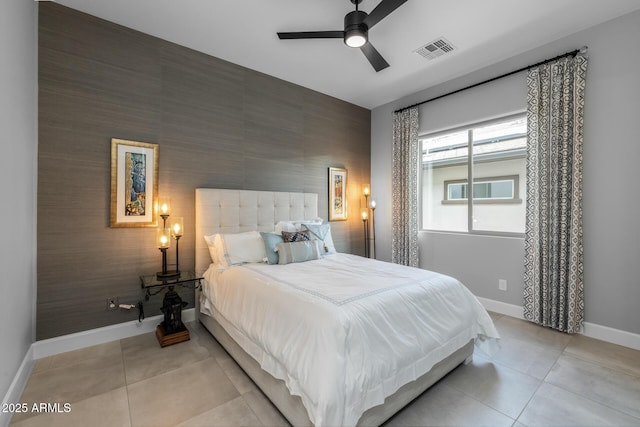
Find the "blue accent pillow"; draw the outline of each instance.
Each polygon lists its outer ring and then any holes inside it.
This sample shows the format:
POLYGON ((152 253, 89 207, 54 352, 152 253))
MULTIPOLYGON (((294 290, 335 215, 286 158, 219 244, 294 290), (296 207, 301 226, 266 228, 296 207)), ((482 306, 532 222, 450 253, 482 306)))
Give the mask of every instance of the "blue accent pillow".
POLYGON ((279 256, 276 250, 276 244, 284 242, 282 235, 268 232, 259 232, 264 242, 267 259, 268 264, 279 264, 279 256))
POLYGON ((318 240, 320 244, 322 250, 322 254, 332 254, 337 252, 335 248, 331 233, 330 224, 323 224, 319 225, 315 224, 302 224, 310 234, 312 240, 318 240))

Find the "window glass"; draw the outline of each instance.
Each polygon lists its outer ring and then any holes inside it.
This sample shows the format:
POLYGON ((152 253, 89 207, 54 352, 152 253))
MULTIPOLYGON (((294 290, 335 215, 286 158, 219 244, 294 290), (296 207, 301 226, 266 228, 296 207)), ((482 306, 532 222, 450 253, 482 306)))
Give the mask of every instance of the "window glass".
POLYGON ((466 191, 461 185, 450 190, 445 190, 445 181, 455 179, 459 182, 466 182, 467 177, 469 148, 468 139, 468 130, 462 131, 442 134, 423 140, 422 151, 422 208, 422 214, 423 228, 434 230, 459 231, 467 231, 468 227, 467 202, 466 191), (455 196, 459 202, 455 205, 446 205, 441 202, 448 198, 445 191, 451 191, 458 192, 455 196))
POLYGON ((432 230, 473 232, 524 233, 525 205, 520 195, 525 193, 526 116, 520 115, 488 123, 422 137, 422 228, 432 230), (473 191, 469 194, 468 181, 472 173, 473 191), (472 164, 469 168, 470 154, 472 164))

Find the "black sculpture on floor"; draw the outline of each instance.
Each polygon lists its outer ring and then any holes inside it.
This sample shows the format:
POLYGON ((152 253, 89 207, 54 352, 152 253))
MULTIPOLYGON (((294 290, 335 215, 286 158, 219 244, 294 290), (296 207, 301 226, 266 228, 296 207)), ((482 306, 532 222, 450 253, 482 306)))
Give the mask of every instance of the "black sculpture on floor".
POLYGON ((162 326, 166 335, 181 331, 186 329, 181 320, 181 314, 182 308, 187 306, 188 302, 183 302, 180 297, 174 289, 173 286, 170 286, 164 297, 161 310, 164 314, 164 321, 162 322, 162 326))

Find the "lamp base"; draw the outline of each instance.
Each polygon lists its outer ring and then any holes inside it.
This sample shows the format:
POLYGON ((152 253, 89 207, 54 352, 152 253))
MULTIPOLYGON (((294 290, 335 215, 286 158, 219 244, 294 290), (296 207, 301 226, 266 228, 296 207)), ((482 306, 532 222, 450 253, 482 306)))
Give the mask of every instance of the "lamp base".
POLYGON ((164 328, 163 324, 159 324, 156 329, 156 337, 161 347, 164 347, 182 342, 190 340, 190 336, 189 331, 185 326, 183 330, 169 334, 167 334, 164 328))
POLYGON ((180 271, 178 271, 172 270, 174 271, 161 272, 157 272, 156 275, 158 280, 165 280, 177 278, 180 276, 180 271))

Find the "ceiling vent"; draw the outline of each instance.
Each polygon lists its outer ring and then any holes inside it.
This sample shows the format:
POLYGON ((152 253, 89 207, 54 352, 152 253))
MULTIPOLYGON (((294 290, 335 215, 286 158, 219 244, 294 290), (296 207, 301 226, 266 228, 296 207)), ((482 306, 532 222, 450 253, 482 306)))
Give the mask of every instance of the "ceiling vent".
POLYGON ((428 60, 432 60, 443 55, 452 52, 456 47, 443 37, 441 37, 425 45, 414 51, 428 60))

